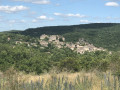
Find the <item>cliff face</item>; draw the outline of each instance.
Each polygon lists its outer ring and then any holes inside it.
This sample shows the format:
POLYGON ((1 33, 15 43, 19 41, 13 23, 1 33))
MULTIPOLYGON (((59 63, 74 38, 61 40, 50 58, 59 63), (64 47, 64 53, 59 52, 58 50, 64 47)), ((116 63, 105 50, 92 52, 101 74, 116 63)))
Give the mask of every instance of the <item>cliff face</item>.
POLYGON ((47 47, 49 43, 54 44, 56 47, 61 48, 67 47, 71 49, 72 50, 74 50, 78 52, 79 53, 83 53, 87 51, 90 52, 100 50, 104 51, 104 49, 102 48, 98 48, 91 44, 90 44, 83 39, 84 38, 79 39, 79 41, 75 43, 69 42, 71 43, 65 42, 65 38, 63 36, 57 35, 46 35, 44 34, 40 36, 40 40, 39 41, 41 46, 43 47, 47 47))

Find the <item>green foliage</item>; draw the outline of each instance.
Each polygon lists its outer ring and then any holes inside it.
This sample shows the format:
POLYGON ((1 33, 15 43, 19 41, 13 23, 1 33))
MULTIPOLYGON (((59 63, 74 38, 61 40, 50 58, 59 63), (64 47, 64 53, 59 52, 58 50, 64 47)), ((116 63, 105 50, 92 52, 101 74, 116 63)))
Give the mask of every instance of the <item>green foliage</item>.
POLYGON ((65 26, 58 26, 48 27, 44 27, 32 29, 28 29, 24 31, 14 32, 13 33, 25 35, 32 37, 36 37, 40 38, 38 37, 43 34, 52 35, 61 35, 65 37, 67 43, 68 42, 75 42, 79 40, 79 38, 83 38, 90 43, 91 43, 96 46, 98 47, 102 47, 108 49, 108 50, 119 51, 120 49, 120 24, 114 23, 95 23, 91 24, 85 24, 81 25, 65 26))
POLYGON ((114 74, 120 77, 120 52, 114 52, 111 56, 111 63, 110 66, 112 67, 110 67, 114 74))
POLYGON ((90 53, 86 52, 86 53, 80 56, 80 64, 82 68, 83 69, 87 71, 91 70, 95 70, 96 69, 102 71, 104 71, 108 70, 109 64, 110 61, 108 57, 110 57, 108 53, 107 52, 99 51, 95 51, 97 52, 92 52, 90 53))
POLYGON ((65 69, 69 72, 76 72, 80 71, 81 67, 80 69, 80 65, 79 62, 76 58, 69 57, 65 58, 65 59, 60 61, 60 65, 59 66, 61 71, 65 69))
POLYGON ((50 39, 47 37, 45 37, 44 41, 48 41, 50 39))
POLYGON ((50 43, 49 42, 48 47, 42 48, 38 45, 39 43, 39 39, 35 36, 39 36, 42 34, 48 34, 48 35, 52 34, 63 35, 66 39, 67 42, 75 42, 79 40, 79 38, 83 38, 90 43, 93 43, 95 46, 102 47, 106 48, 110 50, 118 50, 120 49, 119 45, 120 45, 120 35, 119 27, 120 29, 120 24, 90 24, 86 25, 67 26, 53 27, 49 27, 33 29, 29 29, 25 31, 13 32, 6 32, 0 33, 0 70, 5 72, 8 68, 13 67, 18 70, 23 71, 27 73, 36 72, 34 73, 39 74, 44 72, 48 72, 54 67, 59 67, 57 68, 61 70, 59 71, 64 71, 66 68, 66 71, 70 71, 75 72, 82 70, 90 71, 96 69, 100 71, 105 71, 109 69, 113 70, 118 76, 120 73, 120 59, 119 52, 109 54, 109 52, 105 51, 87 52, 83 54, 78 54, 77 52, 70 50, 72 49, 66 48, 58 49, 54 44, 50 43), (30 46, 28 47, 29 46, 25 43, 37 43, 38 47, 30 46), (21 44, 15 44, 16 41, 25 42, 21 44))
POLYGON ((63 39, 61 38, 58 39, 60 40, 58 41, 63 42, 63 39))
POLYGON ((83 69, 87 71, 96 69, 101 71, 105 71, 108 70, 110 63, 110 54, 107 52, 100 51, 92 52, 87 52, 84 54, 79 54, 75 52, 68 48, 65 48, 59 49, 55 47, 51 44, 49 44, 48 48, 42 49, 38 47, 37 48, 27 47, 26 46, 22 44, 16 45, 13 48, 13 45, 9 44, 0 44, 0 70, 2 71, 6 71, 8 68, 13 67, 18 70, 23 71, 24 71, 27 73, 36 72, 34 73, 39 74, 44 72, 48 72, 54 67, 59 67, 57 68, 61 71, 67 70, 65 71, 73 72, 77 72, 83 69))

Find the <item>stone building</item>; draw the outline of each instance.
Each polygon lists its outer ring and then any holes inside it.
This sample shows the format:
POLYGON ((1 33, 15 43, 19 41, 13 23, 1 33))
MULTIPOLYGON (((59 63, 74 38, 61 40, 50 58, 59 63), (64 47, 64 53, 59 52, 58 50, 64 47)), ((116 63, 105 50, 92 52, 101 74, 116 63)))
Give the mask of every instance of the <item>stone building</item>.
POLYGON ((49 40, 50 42, 58 40, 57 39, 57 35, 50 35, 49 40))
POLYGON ((9 36, 7 40, 10 41, 11 39, 9 36))
POLYGON ((47 47, 48 46, 48 42, 46 41, 40 41, 40 45, 47 47))
POLYGON ((46 38, 49 38, 47 37, 49 36, 44 34, 40 36, 40 40, 42 40, 46 38))
POLYGON ((79 39, 79 41, 75 43, 70 42, 72 43, 67 43, 65 42, 65 38, 63 36, 57 35, 49 35, 49 36, 44 34, 40 36, 40 44, 45 47, 49 46, 48 45, 48 43, 53 43, 56 47, 61 48, 67 47, 71 49, 71 50, 75 50, 77 52, 82 54, 87 51, 90 52, 100 50, 104 50, 102 48, 98 48, 91 44, 90 44, 83 39, 84 38, 79 39), (45 41, 46 36, 48 39, 48 41, 45 41))

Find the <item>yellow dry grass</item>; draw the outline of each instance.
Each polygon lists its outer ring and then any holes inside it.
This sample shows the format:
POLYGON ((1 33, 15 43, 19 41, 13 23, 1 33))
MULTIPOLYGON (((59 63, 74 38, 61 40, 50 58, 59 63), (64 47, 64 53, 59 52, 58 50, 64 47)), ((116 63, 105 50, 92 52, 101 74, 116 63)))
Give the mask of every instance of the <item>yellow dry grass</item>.
MULTIPOLYGON (((47 84, 48 88, 47 86, 48 90, 49 90, 49 85, 54 83, 55 84, 58 85, 58 80, 59 82, 60 80, 60 84, 62 87, 63 88, 66 81, 70 84, 70 83, 77 88, 80 84, 82 87, 83 88, 84 88, 83 86, 86 86, 87 84, 88 83, 90 83, 90 86, 92 81, 92 87, 93 89, 91 90, 101 90, 101 83, 102 81, 102 85, 104 89, 102 90, 108 90, 109 86, 108 83, 106 86, 106 82, 108 79, 109 77, 110 84, 113 86, 109 88, 113 88, 111 90, 114 88, 114 83, 115 85, 114 81, 115 83, 116 81, 116 88, 118 88, 120 83, 119 82, 118 78, 117 77, 113 77, 113 76, 110 71, 109 71, 105 73, 96 71, 90 72, 85 72, 83 71, 75 73, 62 72, 58 74, 54 73, 55 72, 49 73, 45 73, 40 75, 30 74, 26 74, 19 72, 17 72, 11 69, 12 70, 7 71, 6 73, 2 75, 7 81, 3 84, 7 84, 14 85, 14 81, 15 83, 18 79, 18 83, 22 84, 23 82, 25 83, 29 83, 27 84, 31 83, 32 80, 32 83, 35 83, 39 81, 42 82, 40 81, 44 80, 43 85, 43 87, 46 87, 47 84), (88 80, 87 83, 84 84, 83 83, 83 82, 85 78, 83 77, 87 77, 88 80), (53 79, 54 81, 54 77, 56 78, 57 82, 55 83, 54 82, 53 79), (11 84, 11 79, 12 81, 13 84, 11 84), (77 85, 77 86, 74 85, 78 84, 77 85), (80 80, 80 83, 79 82, 80 80)), ((78 90, 80 89, 75 89, 78 90)), ((116 90, 118 89, 113 89, 116 90)))
POLYGON ((76 79, 78 75, 82 78, 85 76, 87 76, 89 80, 90 79, 92 78, 92 83, 93 81, 92 87, 93 85, 93 90, 101 90, 101 81, 104 81, 101 79, 102 78, 97 75, 95 74, 97 73, 91 72, 93 73, 89 72, 91 73, 82 72, 74 73, 63 72, 58 74, 53 73, 47 74, 49 73, 45 74, 37 75, 28 74, 30 75, 25 75, 24 74, 23 79, 25 79, 26 82, 32 82, 30 81, 35 82, 39 81, 38 80, 42 81, 40 80, 44 79, 44 83, 46 83, 46 81, 50 81, 53 76, 58 78, 62 78, 63 76, 68 78, 68 82, 70 82, 75 83, 75 79, 76 79))

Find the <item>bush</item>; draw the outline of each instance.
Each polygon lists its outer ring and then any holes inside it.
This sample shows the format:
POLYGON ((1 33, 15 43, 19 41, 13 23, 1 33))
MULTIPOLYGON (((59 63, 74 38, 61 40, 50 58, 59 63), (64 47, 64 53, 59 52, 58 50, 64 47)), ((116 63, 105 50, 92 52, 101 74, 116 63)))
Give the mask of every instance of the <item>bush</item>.
POLYGON ((65 59, 60 61, 59 67, 61 71, 66 70, 69 72, 72 72, 70 71, 75 72, 76 72, 80 71, 81 67, 80 69, 80 65, 77 59, 72 57, 69 57, 65 58, 65 59))

